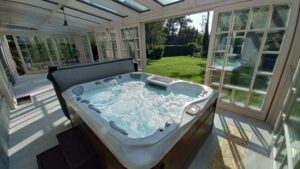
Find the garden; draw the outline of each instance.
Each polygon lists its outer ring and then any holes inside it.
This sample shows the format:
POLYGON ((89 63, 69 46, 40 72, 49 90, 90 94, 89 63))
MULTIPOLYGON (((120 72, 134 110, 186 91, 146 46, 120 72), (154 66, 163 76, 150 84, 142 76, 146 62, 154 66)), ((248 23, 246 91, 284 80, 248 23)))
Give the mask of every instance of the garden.
POLYGON ((198 83, 204 83, 205 70, 209 39, 207 19, 208 20, 210 14, 205 14, 199 26, 202 26, 202 32, 190 24, 194 21, 190 17, 184 16, 178 17, 147 23, 145 27, 146 32, 147 64, 147 72, 193 82, 198 83))

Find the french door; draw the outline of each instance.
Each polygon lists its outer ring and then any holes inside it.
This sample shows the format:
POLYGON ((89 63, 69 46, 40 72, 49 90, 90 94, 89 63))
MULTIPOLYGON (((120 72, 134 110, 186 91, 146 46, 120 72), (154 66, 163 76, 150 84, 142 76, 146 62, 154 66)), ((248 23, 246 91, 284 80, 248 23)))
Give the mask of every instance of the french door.
POLYGON ((207 71, 206 72, 205 83, 220 92, 218 105, 222 108, 249 116, 260 120, 264 120, 268 112, 282 72, 285 64, 293 36, 298 14, 299 0, 276 0, 264 1, 258 0, 219 8, 214 11, 214 15, 210 42, 207 71))

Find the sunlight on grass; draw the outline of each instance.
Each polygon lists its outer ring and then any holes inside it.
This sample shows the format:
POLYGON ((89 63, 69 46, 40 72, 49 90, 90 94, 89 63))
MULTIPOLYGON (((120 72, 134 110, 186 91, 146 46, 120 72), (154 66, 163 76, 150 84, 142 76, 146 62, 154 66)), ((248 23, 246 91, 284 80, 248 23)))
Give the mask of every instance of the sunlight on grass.
POLYGON ((147 72, 159 75, 166 76, 170 77, 184 80, 203 84, 204 82, 205 71, 206 63, 206 59, 202 58, 186 56, 177 56, 175 57, 164 57, 159 60, 148 60, 147 67, 147 72))

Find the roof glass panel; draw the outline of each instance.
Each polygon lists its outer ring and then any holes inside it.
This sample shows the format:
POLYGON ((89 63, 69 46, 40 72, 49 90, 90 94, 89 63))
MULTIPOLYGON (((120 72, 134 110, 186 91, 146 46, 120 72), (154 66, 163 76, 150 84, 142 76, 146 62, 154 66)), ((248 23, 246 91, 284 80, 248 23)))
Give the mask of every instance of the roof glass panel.
POLYGON ((143 12, 147 11, 150 9, 140 3, 134 0, 112 0, 127 7, 135 11, 140 13, 143 12))
POLYGON ((100 4, 95 2, 96 1, 90 0, 76 0, 78 1, 85 4, 99 9, 110 13, 121 17, 125 17, 127 16, 123 15, 119 12, 115 10, 100 4))
POLYGON ((163 6, 167 6, 173 4, 184 1, 185 0, 153 0, 155 1, 159 3, 159 4, 163 6))

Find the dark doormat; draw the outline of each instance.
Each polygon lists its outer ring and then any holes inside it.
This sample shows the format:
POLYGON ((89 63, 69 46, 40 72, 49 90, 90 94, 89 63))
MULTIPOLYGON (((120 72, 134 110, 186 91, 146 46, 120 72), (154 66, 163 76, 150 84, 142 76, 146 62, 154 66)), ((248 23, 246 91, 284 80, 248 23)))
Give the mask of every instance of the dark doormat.
POLYGON ((31 97, 30 95, 25 95, 27 96, 24 96, 17 98, 17 105, 19 106, 24 104, 31 103, 32 102, 31 97))

